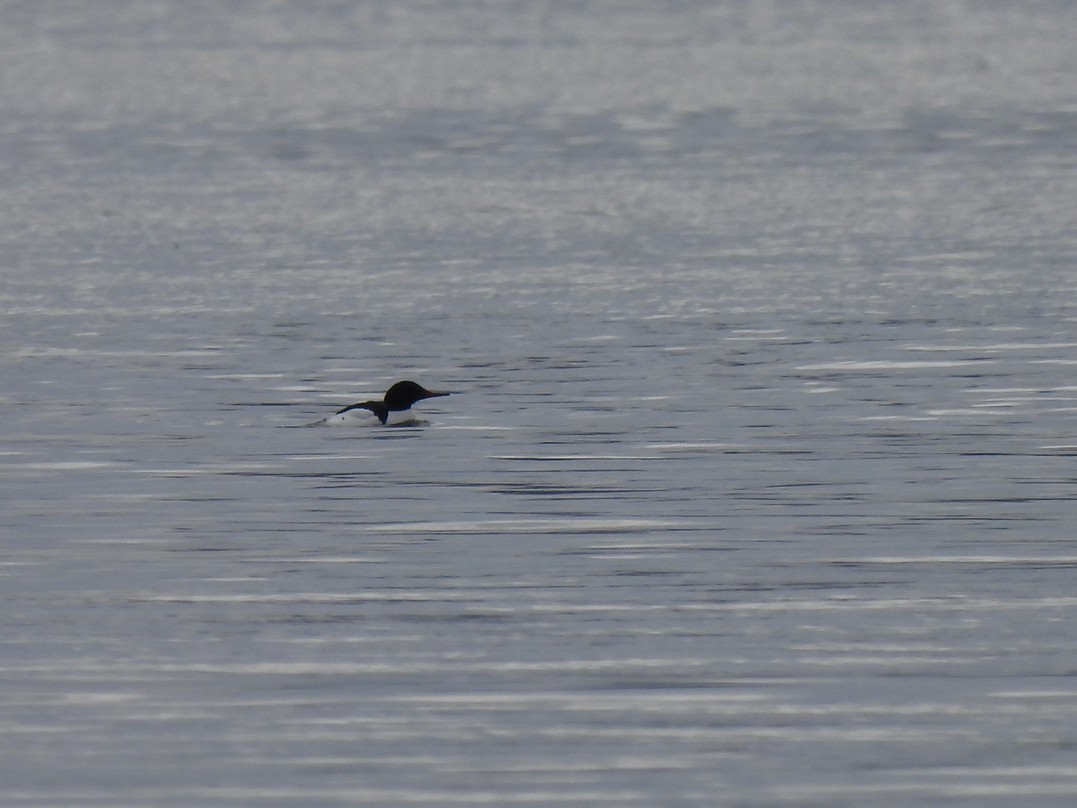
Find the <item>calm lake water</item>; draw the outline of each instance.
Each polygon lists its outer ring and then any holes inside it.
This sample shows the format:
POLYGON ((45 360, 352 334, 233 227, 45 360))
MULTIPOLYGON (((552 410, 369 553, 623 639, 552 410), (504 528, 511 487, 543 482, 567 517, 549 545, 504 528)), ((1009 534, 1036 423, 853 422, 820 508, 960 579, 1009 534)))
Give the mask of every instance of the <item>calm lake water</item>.
POLYGON ((0 6, 2 442, 0 446, 0 802, 11 808, 117 806, 1071 806, 1077 798, 1077 49, 1077 9, 1065 2, 609 3, 184 3, 6 3, 0 6), (418 404, 415 426, 308 428, 308 424, 408 377, 455 394, 418 404))

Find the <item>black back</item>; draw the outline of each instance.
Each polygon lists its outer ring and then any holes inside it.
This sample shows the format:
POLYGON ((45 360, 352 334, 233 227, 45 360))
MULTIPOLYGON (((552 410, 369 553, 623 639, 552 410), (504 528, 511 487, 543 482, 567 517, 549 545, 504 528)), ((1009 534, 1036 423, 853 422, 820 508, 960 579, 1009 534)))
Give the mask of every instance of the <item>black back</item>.
POLYGON ((350 405, 337 411, 337 415, 356 409, 365 409, 371 411, 378 417, 382 424, 386 423, 389 411, 383 402, 377 401, 368 401, 350 405))

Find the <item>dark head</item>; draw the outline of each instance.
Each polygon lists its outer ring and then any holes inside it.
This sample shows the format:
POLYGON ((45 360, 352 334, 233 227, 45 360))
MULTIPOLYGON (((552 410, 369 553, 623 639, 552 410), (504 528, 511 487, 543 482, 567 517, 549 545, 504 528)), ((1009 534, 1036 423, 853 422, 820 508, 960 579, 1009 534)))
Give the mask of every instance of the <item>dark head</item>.
POLYGON ((402 411, 410 409, 413 404, 421 400, 434 397, 449 396, 450 392, 430 391, 413 381, 400 381, 391 386, 384 396, 384 405, 388 411, 402 411))

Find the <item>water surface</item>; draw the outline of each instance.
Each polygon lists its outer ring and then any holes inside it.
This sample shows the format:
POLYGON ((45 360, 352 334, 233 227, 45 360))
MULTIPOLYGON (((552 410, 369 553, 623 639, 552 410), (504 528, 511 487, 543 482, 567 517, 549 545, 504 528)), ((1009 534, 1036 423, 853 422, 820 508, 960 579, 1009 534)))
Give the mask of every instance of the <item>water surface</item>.
POLYGON ((151 2, 83 7, 9 3, 0 14, 5 192, 0 298, 3 380, 0 782, 6 806, 671 805, 1070 805, 1076 795, 1074 521, 1077 308, 1074 222, 1074 12, 1065 4, 614 5, 439 3, 196 6, 151 2), (382 429, 300 428, 403 377, 457 392, 417 405, 418 426, 382 429))

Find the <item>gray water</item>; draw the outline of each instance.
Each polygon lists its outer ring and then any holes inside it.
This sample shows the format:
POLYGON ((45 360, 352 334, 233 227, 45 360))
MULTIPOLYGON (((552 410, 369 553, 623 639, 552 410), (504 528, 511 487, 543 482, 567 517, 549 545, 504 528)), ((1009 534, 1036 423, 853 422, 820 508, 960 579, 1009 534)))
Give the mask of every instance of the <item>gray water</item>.
POLYGON ((1077 11, 1066 2, 389 3, 156 2, 0 4, 0 337, 2 341, 0 532, 0 801, 5 806, 1071 806, 1077 798, 1077 356, 1077 11), (455 393, 417 405, 415 427, 304 427, 405 377, 455 393))

